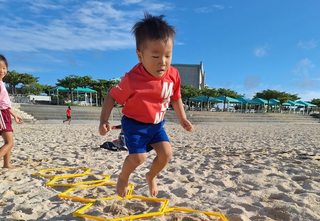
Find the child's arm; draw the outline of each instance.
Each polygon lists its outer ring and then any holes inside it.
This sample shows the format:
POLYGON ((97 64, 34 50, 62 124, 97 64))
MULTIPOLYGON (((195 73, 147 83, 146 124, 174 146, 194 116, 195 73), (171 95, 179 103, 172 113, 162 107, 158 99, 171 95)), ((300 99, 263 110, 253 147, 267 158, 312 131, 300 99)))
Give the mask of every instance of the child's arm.
POLYGON ((109 122, 108 122, 110 115, 115 103, 115 99, 108 93, 105 99, 103 104, 101 113, 100 117, 100 121, 99 130, 100 135, 105 135, 111 130, 111 126, 109 122))
MULTIPOLYGON (((3 126, 1 120, 0 123, 0 131, 2 131, 3 126)), ((0 115, 2 119, 2 114, 0 109, 0 115)))
POLYGON ((20 116, 16 115, 14 111, 10 108, 9 110, 10 114, 15 118, 13 119, 17 122, 15 123, 22 124, 23 122, 23 120, 20 116))
POLYGON ((176 100, 171 100, 171 103, 176 113, 179 120, 180 124, 184 129, 188 131, 192 131, 193 130, 193 126, 189 120, 187 119, 183 106, 182 100, 180 99, 176 100))

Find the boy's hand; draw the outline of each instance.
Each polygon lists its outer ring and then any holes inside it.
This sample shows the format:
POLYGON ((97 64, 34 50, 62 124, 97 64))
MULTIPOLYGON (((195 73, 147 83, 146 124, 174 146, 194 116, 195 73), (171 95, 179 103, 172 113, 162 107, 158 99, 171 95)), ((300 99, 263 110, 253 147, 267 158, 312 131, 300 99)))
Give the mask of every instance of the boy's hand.
POLYGON ((14 120, 15 118, 16 123, 21 124, 23 123, 23 119, 19 116, 17 114, 15 117, 14 115, 14 120))
POLYGON ((99 131, 100 135, 104 136, 105 135, 111 130, 111 126, 109 122, 103 123, 102 121, 99 126, 99 131))
POLYGON ((185 130, 191 132, 189 131, 193 131, 194 128, 190 121, 186 119, 185 119, 181 121, 180 124, 185 130))

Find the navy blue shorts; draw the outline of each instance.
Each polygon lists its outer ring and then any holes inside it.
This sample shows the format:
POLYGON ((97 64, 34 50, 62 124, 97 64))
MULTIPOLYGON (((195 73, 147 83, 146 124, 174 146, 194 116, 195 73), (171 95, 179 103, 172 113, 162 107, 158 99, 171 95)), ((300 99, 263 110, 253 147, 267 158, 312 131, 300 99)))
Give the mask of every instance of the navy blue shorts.
POLYGON ((143 123, 127 117, 123 116, 121 121, 122 129, 124 133, 125 138, 125 142, 130 154, 137 153, 145 153, 151 150, 151 145, 156 143, 165 141, 170 142, 168 137, 163 127, 165 120, 157 124, 147 123, 143 123))

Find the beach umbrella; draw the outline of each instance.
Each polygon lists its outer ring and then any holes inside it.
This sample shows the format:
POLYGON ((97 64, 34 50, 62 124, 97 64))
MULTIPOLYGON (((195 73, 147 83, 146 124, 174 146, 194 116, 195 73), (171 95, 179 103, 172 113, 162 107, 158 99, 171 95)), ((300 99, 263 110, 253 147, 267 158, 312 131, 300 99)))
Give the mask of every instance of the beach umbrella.
POLYGON ((240 98, 235 98, 240 101, 241 101, 241 106, 243 102, 244 103, 246 104, 246 112, 247 110, 247 106, 250 104, 260 104, 260 102, 258 101, 253 100, 243 97, 238 97, 240 98))
MULTIPOLYGON (((287 106, 291 106, 293 105, 287 102, 284 103, 282 103, 281 106, 283 107, 287 106)), ((281 111, 283 111, 282 108, 281 111)), ((288 112, 289 112, 289 111, 288 110, 288 112)))
POLYGON ((224 101, 222 100, 214 97, 210 97, 209 100, 210 102, 217 103, 221 103, 224 101))
POLYGON ((208 100, 207 96, 197 96, 199 97, 194 97, 189 99, 190 101, 201 102, 201 111, 202 109, 202 104, 203 102, 207 102, 207 98, 208 100))
POLYGON ((269 102, 270 105, 279 105, 280 103, 280 101, 276 99, 270 99, 269 102))
POLYGON ((207 101, 207 97, 205 96, 197 96, 199 97, 195 97, 188 99, 191 101, 196 101, 200 102, 203 101, 207 101))
POLYGON ((299 101, 295 102, 298 104, 299 104, 309 107, 316 107, 318 106, 307 102, 299 101))
POLYGON ((306 106, 304 104, 296 102, 289 100, 286 102, 292 105, 290 106, 306 106))
POLYGON ((263 107, 268 104, 268 101, 264 99, 260 98, 255 98, 251 100, 254 101, 258 103, 260 107, 260 104, 262 106, 263 104, 263 107))
MULTIPOLYGON (((289 100, 285 103, 291 104, 291 106, 295 106, 295 107, 302 106, 304 107, 306 105, 299 103, 289 100)), ((295 109, 294 107, 294 111, 295 112, 296 107, 295 109)))
POLYGON ((268 101, 264 99, 260 98, 255 98, 251 100, 254 101, 260 104, 268 104, 268 101))
POLYGON ((225 96, 221 96, 216 99, 223 100, 224 102, 225 98, 227 102, 230 103, 240 103, 242 102, 238 100, 234 98, 233 98, 226 96, 228 97, 225 96))
POLYGON ((242 107, 245 102, 246 106, 245 110, 246 108, 245 112, 247 112, 247 108, 248 104, 250 101, 250 99, 244 97, 240 97, 235 99, 238 100, 240 103, 241 101, 241 109, 242 111, 242 107))
POLYGON ((221 96, 216 99, 219 99, 224 101, 222 102, 226 101, 226 102, 229 107, 229 103, 242 103, 242 102, 234 98, 233 98, 226 96, 221 96))
MULTIPOLYGON (((297 101, 296 103, 302 104, 306 106, 307 108, 307 109, 311 108, 310 109, 313 107, 317 107, 317 105, 314 105, 314 104, 302 101, 297 101)), ((308 110, 307 111, 308 114, 308 110)))

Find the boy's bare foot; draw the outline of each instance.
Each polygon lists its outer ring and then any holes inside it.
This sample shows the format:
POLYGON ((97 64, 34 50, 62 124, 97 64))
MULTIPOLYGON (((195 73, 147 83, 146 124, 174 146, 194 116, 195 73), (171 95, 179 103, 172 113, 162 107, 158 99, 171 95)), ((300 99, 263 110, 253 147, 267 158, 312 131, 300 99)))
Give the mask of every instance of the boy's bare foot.
POLYGON ((158 193, 158 189, 157 184, 155 178, 151 178, 149 174, 150 173, 146 173, 146 175, 145 175, 149 188, 150 195, 151 197, 155 197, 158 193))
POLYGON ((118 178, 118 179, 116 187, 116 191, 118 195, 119 196, 123 198, 125 198, 127 196, 128 188, 128 180, 126 180, 121 178, 121 173, 118 178))

